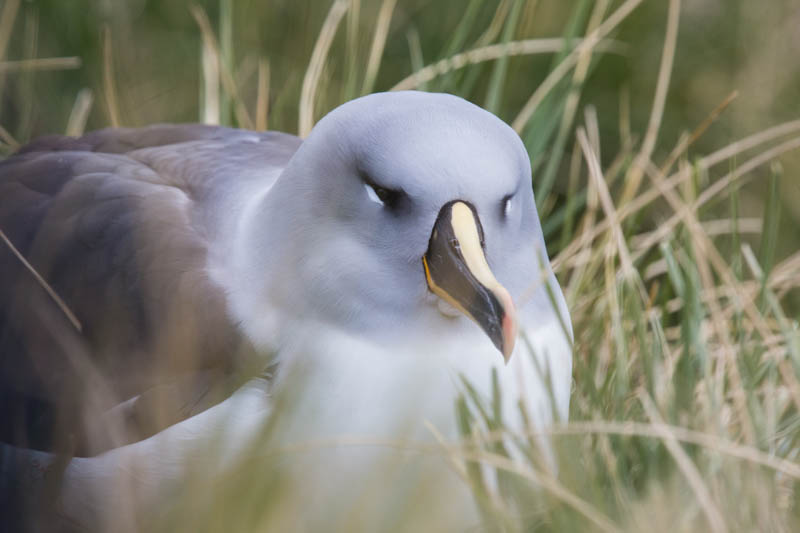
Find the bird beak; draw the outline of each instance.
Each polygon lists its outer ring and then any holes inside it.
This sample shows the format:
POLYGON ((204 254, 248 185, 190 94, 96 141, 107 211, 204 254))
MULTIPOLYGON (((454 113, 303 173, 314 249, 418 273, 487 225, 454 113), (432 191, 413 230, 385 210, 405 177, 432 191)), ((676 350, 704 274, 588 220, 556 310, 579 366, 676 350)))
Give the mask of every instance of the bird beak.
POLYGON ((507 364, 513 351, 517 332, 515 308, 510 294, 497 280, 490 269, 483 251, 483 231, 474 208, 462 201, 453 201, 442 207, 433 228, 428 249, 422 259, 428 287, 435 294, 462 312, 480 326, 502 354, 507 364))

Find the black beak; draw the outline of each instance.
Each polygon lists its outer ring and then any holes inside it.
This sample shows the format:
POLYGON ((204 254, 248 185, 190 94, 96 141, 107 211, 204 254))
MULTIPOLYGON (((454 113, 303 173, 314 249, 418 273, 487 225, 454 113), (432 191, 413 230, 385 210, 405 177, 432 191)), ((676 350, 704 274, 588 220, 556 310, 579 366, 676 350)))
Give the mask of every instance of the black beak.
POLYGON ((485 258, 483 232, 476 210, 470 205, 462 201, 453 201, 442 207, 433 228, 428 249, 422 259, 429 290, 458 309, 480 326, 508 362, 514 347, 517 332, 515 307, 509 293, 495 278, 485 258))

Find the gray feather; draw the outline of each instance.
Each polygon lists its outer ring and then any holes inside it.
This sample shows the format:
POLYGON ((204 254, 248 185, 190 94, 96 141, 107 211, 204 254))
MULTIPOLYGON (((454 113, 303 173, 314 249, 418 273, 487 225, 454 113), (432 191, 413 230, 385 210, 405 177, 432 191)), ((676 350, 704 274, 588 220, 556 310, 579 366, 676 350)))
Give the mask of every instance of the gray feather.
POLYGON ((207 277, 207 260, 213 210, 209 206, 221 196, 214 189, 226 185, 213 170, 238 158, 254 165, 283 165, 299 146, 299 139, 280 133, 258 133, 201 125, 161 125, 138 129, 106 129, 77 138, 54 136, 39 139, 0 164, 0 228, 69 306, 84 327, 77 333, 38 284, 8 249, 0 248, 0 408, 0 438, 12 443, 46 449, 73 443, 79 453, 97 452, 105 447, 93 439, 91 449, 85 449, 91 433, 103 433, 92 425, 101 413, 130 398, 160 396, 159 413, 138 410, 137 425, 126 424, 122 442, 142 438, 226 396, 245 376, 253 351, 226 314, 224 292, 207 277), (230 376, 225 379, 209 380, 209 372, 230 376))

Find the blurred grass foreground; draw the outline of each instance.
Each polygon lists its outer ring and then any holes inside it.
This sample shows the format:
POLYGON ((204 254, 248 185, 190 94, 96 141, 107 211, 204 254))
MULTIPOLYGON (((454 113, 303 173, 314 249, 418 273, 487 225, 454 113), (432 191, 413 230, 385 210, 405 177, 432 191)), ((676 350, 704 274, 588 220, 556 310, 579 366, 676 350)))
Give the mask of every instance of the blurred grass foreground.
MULTIPOLYGON (((90 127, 193 121, 307 134, 316 119, 340 103, 369 92, 403 88, 456 93, 499 115, 519 132, 532 158, 534 188, 550 253, 571 310, 576 334, 570 422, 552 429, 559 474, 543 469, 532 435, 505 435, 530 453, 510 457, 497 439, 504 431, 491 406, 467 391, 456 409, 465 439, 438 448, 463 474, 484 514, 482 529, 505 531, 800 531, 800 250, 800 115, 800 5, 791 0, 758 3, 745 0, 365 0, 241 2, 4 0, 0 6, 0 150, 7 155, 32 137, 46 133, 79 134, 90 127), (500 471, 501 497, 488 497, 486 471, 500 471)), ((289 484, 271 454, 265 454, 208 485, 190 482, 159 523, 164 531, 278 531, 290 527, 294 513, 314 514, 316 510, 281 496, 289 484)), ((381 503, 382 522, 374 523, 365 510, 375 504, 362 496, 348 498, 344 479, 337 513, 317 509, 320 530, 439 530, 447 525, 428 521, 432 493, 423 486, 402 489, 395 470, 375 473, 377 481, 399 484, 395 501, 381 503)))

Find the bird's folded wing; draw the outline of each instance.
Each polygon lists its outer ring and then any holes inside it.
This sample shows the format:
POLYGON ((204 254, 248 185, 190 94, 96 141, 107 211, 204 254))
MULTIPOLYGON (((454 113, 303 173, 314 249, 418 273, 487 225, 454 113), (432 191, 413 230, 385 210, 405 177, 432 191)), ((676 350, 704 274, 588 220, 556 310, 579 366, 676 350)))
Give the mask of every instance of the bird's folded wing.
MULTIPOLYGON (((217 143, 255 136, 259 142, 270 141, 271 135, 202 126, 159 126, 137 130, 104 130, 79 139, 51 137, 24 148, 21 153, 0 163, 0 228, 80 321, 79 331, 9 247, 0 244, 0 413, 0 438, 16 444, 48 449, 58 445, 94 451, 90 429, 112 407, 134 397, 162 399, 146 424, 144 434, 116 435, 117 442, 138 439, 184 415, 186 405, 195 397, 222 398, 236 382, 232 377, 251 361, 251 350, 227 315, 224 292, 207 276, 208 234, 201 226, 198 203, 204 201, 194 188, 127 152, 155 146, 164 162, 164 147, 173 143, 217 143)), ((289 155, 298 144, 290 139, 283 148, 289 155)), ((180 168, 182 162, 176 159, 169 168, 180 168)))

